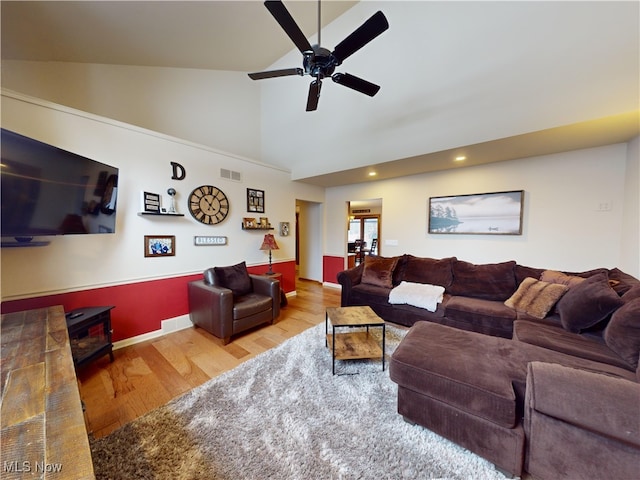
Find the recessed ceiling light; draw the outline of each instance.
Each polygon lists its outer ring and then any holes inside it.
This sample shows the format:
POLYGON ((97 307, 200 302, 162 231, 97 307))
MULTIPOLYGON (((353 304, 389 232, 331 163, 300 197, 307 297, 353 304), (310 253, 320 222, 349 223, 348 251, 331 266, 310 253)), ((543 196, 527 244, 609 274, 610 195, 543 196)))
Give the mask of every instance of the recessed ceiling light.
POLYGON ((378 174, 374 171, 371 171, 367 174, 372 177, 377 175, 378 174))
POLYGON ((460 155, 455 157, 455 161, 462 161, 466 160, 466 156, 462 155, 460 155))

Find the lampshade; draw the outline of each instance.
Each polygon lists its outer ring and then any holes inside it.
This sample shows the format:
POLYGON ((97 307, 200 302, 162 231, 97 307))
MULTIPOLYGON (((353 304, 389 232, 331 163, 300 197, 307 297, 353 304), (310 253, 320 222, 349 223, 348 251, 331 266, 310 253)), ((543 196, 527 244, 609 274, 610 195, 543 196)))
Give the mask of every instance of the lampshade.
POLYGON ((262 245, 261 244, 260 250, 275 250, 279 249, 273 234, 265 234, 262 245))

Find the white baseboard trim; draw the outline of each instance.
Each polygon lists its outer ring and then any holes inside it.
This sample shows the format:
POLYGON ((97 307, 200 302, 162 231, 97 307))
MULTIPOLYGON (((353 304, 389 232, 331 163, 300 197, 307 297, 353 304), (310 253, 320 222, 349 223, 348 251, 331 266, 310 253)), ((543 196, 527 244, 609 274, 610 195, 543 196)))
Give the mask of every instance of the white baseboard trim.
POLYGON ((341 289, 341 284, 334 283, 330 282, 323 282, 323 286, 329 287, 332 288, 341 289))
POLYGON ((113 348, 115 350, 153 339, 173 332, 192 327, 193 325, 188 314, 161 321, 161 328, 157 330, 115 342, 114 341, 113 348))

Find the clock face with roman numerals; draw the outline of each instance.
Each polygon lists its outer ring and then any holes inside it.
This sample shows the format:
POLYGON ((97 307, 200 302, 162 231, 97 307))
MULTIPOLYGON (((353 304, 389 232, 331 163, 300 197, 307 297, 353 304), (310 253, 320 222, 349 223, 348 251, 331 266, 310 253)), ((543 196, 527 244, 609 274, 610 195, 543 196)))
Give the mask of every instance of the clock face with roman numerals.
POLYGON ((188 207, 189 211, 194 218, 201 223, 208 225, 213 225, 222 222, 226 217, 229 211, 229 202, 225 194, 216 187, 208 185, 203 185, 194 189, 189 196, 188 202, 188 207))

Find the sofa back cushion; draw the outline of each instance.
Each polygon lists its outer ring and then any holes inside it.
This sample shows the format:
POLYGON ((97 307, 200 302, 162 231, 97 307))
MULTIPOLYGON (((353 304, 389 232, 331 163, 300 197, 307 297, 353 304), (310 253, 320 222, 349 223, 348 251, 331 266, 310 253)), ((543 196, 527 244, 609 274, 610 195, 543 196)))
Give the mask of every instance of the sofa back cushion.
POLYGON ((362 274, 361 283, 387 288, 393 288, 393 273, 398 262, 398 257, 392 257, 390 258, 378 256, 365 256, 364 268, 362 274))
POLYGON ((517 287, 515 279, 515 261, 511 261, 493 264, 481 264, 477 265, 465 261, 457 260, 453 262, 453 281, 448 290, 450 294, 454 295, 474 297, 488 300, 505 301, 515 292, 517 287))
POLYGON ((619 295, 623 295, 631 289, 637 286, 640 286, 640 281, 634 277, 624 272, 617 268, 612 268, 608 273, 609 280, 612 281, 612 287, 619 295))
POLYGON ((640 356, 640 286, 637 286, 627 292, 622 298, 625 304, 614 313, 604 332, 604 340, 608 347, 615 352, 626 361, 637 369, 640 368, 639 362, 640 356))
POLYGON ((590 277, 570 289, 557 304, 558 310, 563 328, 573 333, 577 333, 595 325, 606 318, 617 309, 622 306, 624 302, 609 284, 607 273, 602 273, 590 277))
POLYGON ((447 287, 451 286, 453 279, 453 263, 456 259, 452 257, 442 259, 424 258, 411 255, 406 255, 405 263, 402 276, 402 280, 406 282, 427 284, 447 287))

